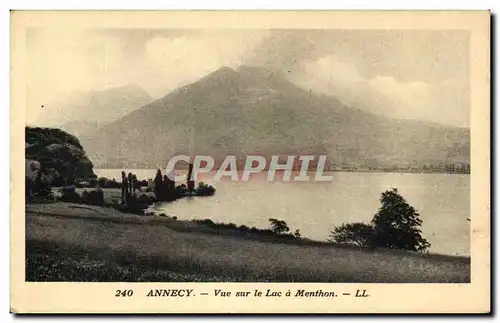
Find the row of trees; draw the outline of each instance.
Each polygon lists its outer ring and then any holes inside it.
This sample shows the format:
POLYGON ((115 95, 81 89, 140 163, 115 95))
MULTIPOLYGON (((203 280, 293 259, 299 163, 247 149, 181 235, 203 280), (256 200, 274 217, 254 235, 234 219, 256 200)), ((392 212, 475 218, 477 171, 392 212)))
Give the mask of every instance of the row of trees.
POLYGON ((444 166, 446 174, 447 173, 456 173, 469 174, 470 172, 470 165, 468 164, 457 165, 453 164, 447 164, 444 166))
POLYGON ((419 164, 397 165, 380 165, 377 163, 353 164, 349 164, 345 163, 339 164, 331 163, 329 169, 332 170, 349 170, 347 171, 366 170, 377 171, 377 170, 389 172, 412 172, 435 173, 447 173, 470 174, 470 164, 465 164, 461 163, 455 164, 419 164))

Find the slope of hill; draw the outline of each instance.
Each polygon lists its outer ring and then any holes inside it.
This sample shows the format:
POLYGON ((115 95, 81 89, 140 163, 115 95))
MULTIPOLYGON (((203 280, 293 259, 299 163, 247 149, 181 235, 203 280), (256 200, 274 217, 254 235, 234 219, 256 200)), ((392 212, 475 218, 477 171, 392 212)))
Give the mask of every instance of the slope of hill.
POLYGON ((158 282, 179 281, 213 282, 299 282, 432 283, 470 283, 470 258, 408 252, 399 250, 364 250, 357 247, 323 243, 304 239, 284 240, 276 236, 266 238, 253 234, 242 236, 234 229, 213 229, 203 224, 190 221, 173 220, 168 217, 145 217, 117 213, 111 209, 94 206, 76 208, 68 203, 28 205, 26 213, 26 281, 158 282))
POLYGON ((289 82, 284 75, 261 68, 244 66, 236 70, 224 67, 191 84, 182 87, 110 124, 104 129, 100 129, 93 138, 81 140, 95 164, 102 165, 154 167, 164 166, 170 157, 177 154, 201 154, 222 158, 229 154, 240 156, 257 153, 265 155, 288 154, 328 154, 330 161, 339 164, 364 164, 368 161, 377 165, 411 163, 467 162, 469 158, 469 129, 454 128, 420 122, 388 119, 345 106, 335 98, 303 90, 289 82))

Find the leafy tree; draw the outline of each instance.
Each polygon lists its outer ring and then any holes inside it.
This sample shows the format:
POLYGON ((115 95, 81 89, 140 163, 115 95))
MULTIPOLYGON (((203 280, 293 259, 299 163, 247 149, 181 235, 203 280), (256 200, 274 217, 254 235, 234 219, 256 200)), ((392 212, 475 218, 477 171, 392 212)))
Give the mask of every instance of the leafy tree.
POLYGON ((425 251, 430 247, 430 243, 422 237, 420 228, 422 224, 419 213, 411 206, 407 202, 398 192, 396 188, 382 192, 380 200, 382 205, 373 218, 370 224, 358 223, 343 224, 340 226, 335 226, 331 232, 330 241, 338 243, 350 243, 365 247, 377 247, 393 249, 400 249, 416 251, 425 251))
POLYGON ((274 233, 279 234, 281 234, 289 232, 290 230, 288 226, 285 221, 279 220, 273 218, 269 218, 269 220, 271 223, 271 229, 274 233))
POLYGON ((382 206, 375 215, 371 222, 373 226, 374 234, 373 238, 375 246, 394 249, 401 249, 417 251, 424 251, 430 247, 428 241, 422 237, 421 232, 419 228, 422 224, 419 213, 411 206, 407 202, 398 192, 396 188, 383 192, 380 199, 382 206))
POLYGON ((373 245, 374 230, 372 226, 364 223, 359 222, 357 223, 353 223, 343 224, 339 226, 335 226, 331 232, 329 240, 330 241, 338 243, 345 243, 354 244, 363 247, 368 247, 373 245))

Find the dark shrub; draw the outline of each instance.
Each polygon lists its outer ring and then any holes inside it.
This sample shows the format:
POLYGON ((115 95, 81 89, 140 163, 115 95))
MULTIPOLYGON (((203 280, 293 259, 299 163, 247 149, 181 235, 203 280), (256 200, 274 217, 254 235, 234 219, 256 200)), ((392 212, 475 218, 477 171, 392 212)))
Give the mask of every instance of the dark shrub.
POLYGON ((97 189, 89 192, 88 195, 86 203, 92 205, 103 206, 105 203, 104 198, 104 194, 102 189, 97 189))
POLYGON ((59 200, 64 202, 79 203, 81 202, 81 199, 79 195, 75 190, 75 186, 68 186, 61 188, 60 191, 62 194, 59 200))
POLYGON ((214 195, 215 191, 215 187, 214 189, 211 185, 206 185, 206 184, 202 182, 201 181, 195 191, 198 196, 210 196, 214 195))
POLYGON ((268 219, 271 223, 271 231, 277 234, 281 234, 289 232, 290 230, 288 226, 285 221, 279 220, 272 218, 268 219))
POLYGON ((250 228, 244 225, 241 225, 239 228, 239 230, 243 232, 247 232, 250 231, 250 228))
POLYGON ((215 228, 214 229, 218 227, 218 225, 211 220, 209 219, 205 219, 203 220, 194 220, 195 223, 204 225, 211 228, 215 228))
POLYGON ((81 195, 80 200, 81 198, 81 202, 86 203, 88 203, 89 197, 89 192, 86 190, 84 190, 81 195))
POLYGON ((230 224, 226 224, 225 227, 228 229, 233 230, 237 230, 238 226, 233 223, 228 223, 230 224))
POLYGON ((354 244, 363 247, 368 247, 373 245, 373 237, 374 231, 372 226, 364 223, 350 223, 348 224, 343 224, 340 226, 335 226, 331 232, 329 240, 333 242, 339 243, 343 243, 354 244))

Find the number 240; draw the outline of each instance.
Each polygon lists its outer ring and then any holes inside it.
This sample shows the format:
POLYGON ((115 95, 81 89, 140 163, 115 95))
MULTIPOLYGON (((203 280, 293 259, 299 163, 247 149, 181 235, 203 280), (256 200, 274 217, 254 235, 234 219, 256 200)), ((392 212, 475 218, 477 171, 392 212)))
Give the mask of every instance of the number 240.
POLYGON ((131 297, 133 294, 133 290, 116 290, 115 298, 116 297, 131 297))

